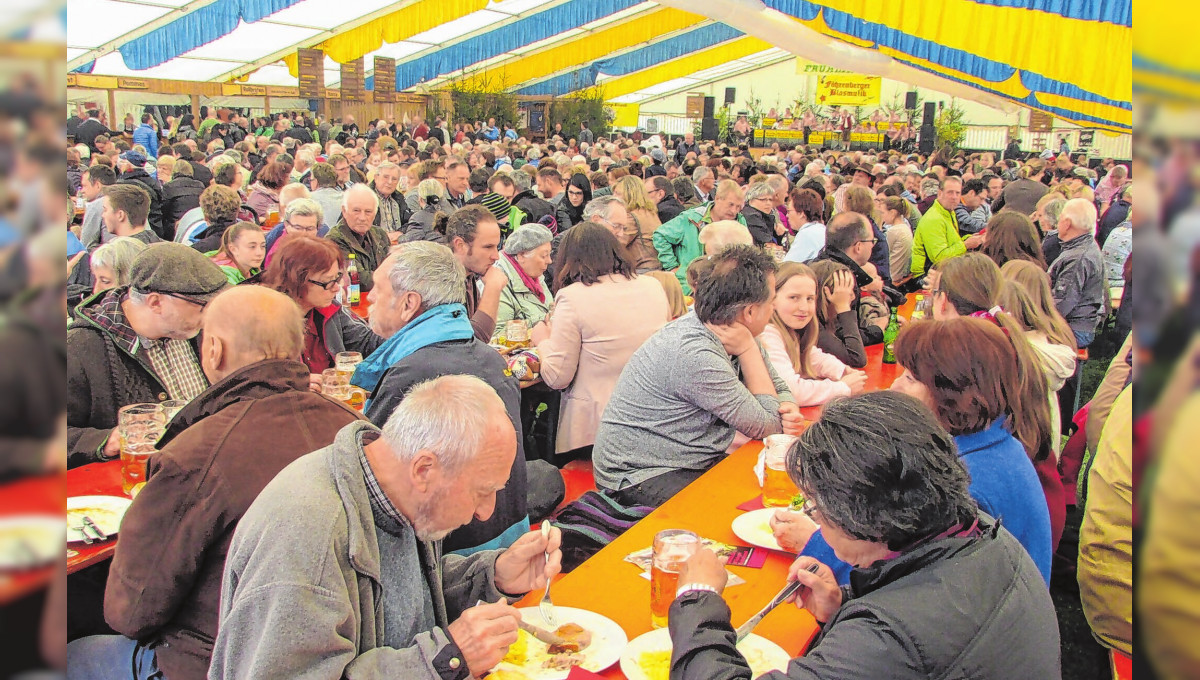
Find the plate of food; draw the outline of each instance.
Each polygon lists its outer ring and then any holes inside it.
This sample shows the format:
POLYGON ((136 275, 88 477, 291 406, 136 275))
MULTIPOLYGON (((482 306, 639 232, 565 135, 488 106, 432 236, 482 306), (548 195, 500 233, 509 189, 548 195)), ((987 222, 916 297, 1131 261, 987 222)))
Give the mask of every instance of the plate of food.
MULTIPOLYGON (((118 533, 122 519, 132 501, 122 496, 110 496, 97 495, 72 497, 67 499, 67 540, 72 543, 84 541, 84 535, 81 531, 86 516, 105 534, 110 537, 118 533)), ((99 541, 97 534, 89 530, 87 538, 99 541)))
POLYGON ((61 557, 63 546, 62 539, 64 527, 64 522, 61 516, 43 515, 24 515, 11 517, 0 518, 0 570, 28 569, 51 563, 61 557))
POLYGON ((542 617, 537 606, 519 609, 525 623, 556 635, 565 642, 558 644, 548 644, 524 629, 520 630, 517 642, 510 646, 508 653, 488 676, 488 680, 564 680, 575 665, 592 672, 602 671, 618 661, 628 639, 622 628, 611 619, 587 610, 561 606, 554 606, 558 627, 551 626, 542 617))
MULTIPOLYGON (((667 629, 657 629, 637 637, 627 645, 620 659, 620 668, 628 680, 669 680, 672 643, 667 629)), ((736 647, 750 665, 753 679, 774 670, 785 671, 791 657, 778 645, 758 635, 750 634, 736 647)))
POLYGON ((734 519, 731 526, 733 533, 741 539, 752 545, 778 551, 784 550, 776 540, 769 523, 776 510, 781 509, 771 507, 745 512, 734 519))

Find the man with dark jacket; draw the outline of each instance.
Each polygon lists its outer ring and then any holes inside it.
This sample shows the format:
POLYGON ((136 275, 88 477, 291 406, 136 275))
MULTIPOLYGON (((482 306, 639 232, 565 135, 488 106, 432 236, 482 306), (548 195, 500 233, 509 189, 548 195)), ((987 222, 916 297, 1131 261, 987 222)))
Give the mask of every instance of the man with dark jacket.
MULTIPOLYGON (((846 211, 838 214, 827 224, 825 245, 815 260, 832 260, 848 267, 855 278, 855 290, 851 307, 855 319, 859 319, 858 312, 862 288, 870 284, 874 278, 862 268, 869 260, 875 239, 870 223, 865 216, 858 213, 846 211)), ((864 346, 882 342, 884 329, 888 320, 884 317, 881 323, 877 321, 859 322, 859 329, 864 346)))
POLYGON ((1107 288, 1102 256, 1093 236, 1096 228, 1096 209, 1093 203, 1085 199, 1079 198, 1067 201, 1058 219, 1057 233, 1062 245, 1061 253, 1049 268, 1052 292, 1056 308, 1069 325, 1080 348, 1088 347, 1095 338, 1095 332, 1105 315, 1107 288))
POLYGON ((688 153, 695 153, 699 156, 700 150, 698 145, 695 141, 693 132, 686 132, 682 140, 675 146, 675 161, 682 164, 688 153))
POLYGON ((327 236, 332 241, 347 255, 354 254, 360 279, 361 293, 371 292, 374 284, 373 273, 387 256, 389 247, 389 236, 376 223, 379 207, 378 194, 366 185, 354 184, 343 195, 342 213, 338 222, 332 227, 327 236))
POLYGON ((163 204, 163 217, 165 230, 169 232, 169 236, 165 236, 163 240, 174 240, 174 233, 180 218, 189 211, 200 206, 199 199, 205 188, 204 184, 194 178, 192 164, 186 161, 177 161, 174 167, 171 180, 162 186, 163 204))
POLYGON ((331 444, 340 429, 360 417, 344 404, 309 391, 309 369, 297 359, 304 345, 299 308, 286 295, 262 286, 239 286, 217 296, 204 313, 202 368, 212 386, 194 399, 174 418, 158 444, 160 451, 148 465, 147 482, 124 517, 120 542, 109 572, 104 604, 106 622, 122 635, 89 637, 73 642, 68 649, 71 672, 107 678, 127 677, 131 658, 154 664, 167 678, 201 680, 206 679, 216 633, 224 561, 237 524, 256 497, 280 470, 302 455, 331 444), (116 651, 122 655, 117 665, 107 664, 116 651))
POLYGON ((685 208, 675 196, 675 190, 672 181, 664 177, 646 177, 644 183, 647 193, 656 203, 657 213, 661 223, 665 223, 678 216, 685 208))
POLYGON ((147 248, 132 263, 129 285, 100 293, 84 302, 67 334, 68 374, 68 463, 70 467, 116 458, 119 453, 119 438, 115 432, 118 410, 129 404, 177 399, 190 400, 209 387, 192 341, 200 330, 202 310, 209 300, 228 285, 224 273, 209 258, 182 244, 160 243, 147 248))
POLYGON ((1002 156, 1002 160, 1017 160, 1021 154, 1020 145, 1020 138, 1014 138, 1009 142, 1004 151, 1002 156))
POLYGON ((460 373, 476 375, 500 394, 517 435, 517 452, 507 484, 497 495, 494 514, 484 521, 475 521, 449 534, 443 546, 447 552, 505 548, 529 529, 526 500, 526 468, 522 444, 520 410, 521 397, 517 379, 507 372, 506 360, 485 343, 476 338, 465 304, 465 269, 448 247, 430 242, 412 242, 383 261, 374 274, 381 283, 371 292, 372 310, 370 324, 375 333, 387 339, 355 371, 352 382, 371 392, 365 416, 381 428, 413 385, 447 374, 460 373), (395 285, 396 281, 406 282, 403 290, 395 285))
POLYGON ((147 161, 146 156, 139 152, 133 151, 126 151, 120 155, 117 164, 120 171, 117 183, 136 183, 146 189, 150 196, 150 206, 148 216, 148 225, 152 231, 164 240, 171 240, 165 234, 163 210, 163 199, 161 187, 156 179, 150 176, 144 168, 147 161))
POLYGON ((87 118, 80 122, 75 131, 75 142, 84 144, 91 148, 94 153, 100 151, 96 145, 96 137, 103 135, 107 135, 110 131, 104 124, 100 122, 100 111, 96 109, 90 109, 86 111, 87 118))
POLYGON ((1131 198, 1131 190, 1132 184, 1125 184, 1100 219, 1096 234, 1097 245, 1103 247, 1112 231, 1121 224, 1129 220, 1132 203, 1131 198))

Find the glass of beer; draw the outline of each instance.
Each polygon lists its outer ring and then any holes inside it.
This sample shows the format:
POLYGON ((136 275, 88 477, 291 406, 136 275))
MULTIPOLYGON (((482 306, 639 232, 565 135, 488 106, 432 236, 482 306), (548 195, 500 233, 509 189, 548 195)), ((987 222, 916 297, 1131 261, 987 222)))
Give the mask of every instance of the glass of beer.
POLYGON ((327 369, 322 372, 322 393, 332 398, 345 402, 350 399, 350 389, 349 376, 335 368, 327 369))
POLYGON ((359 387, 351 385, 349 389, 349 395, 345 402, 349 407, 361 412, 364 407, 367 394, 365 390, 359 387))
POLYGON ((165 420, 168 424, 172 420, 177 413, 185 407, 188 402, 184 400, 167 400, 160 403, 163 409, 165 420))
POLYGON ((764 456, 764 472, 762 490, 763 506, 768 507, 787 507, 798 490, 789 477, 786 464, 787 452, 796 439, 794 435, 778 434, 765 437, 764 456))
POLYGON ((509 348, 516 349, 526 348, 530 345, 528 326, 524 320, 515 319, 507 322, 505 329, 505 343, 509 348))
POLYGON ((651 623, 654 628, 661 628, 667 625, 669 608, 675 598, 682 564, 698 551, 701 539, 692 531, 674 529, 657 532, 653 544, 653 554, 651 570, 651 623))
POLYGON ((353 373, 357 365, 362 362, 363 358, 361 353, 357 352, 340 352, 335 357, 335 366, 336 370, 344 374, 349 378, 353 373))
POLYGON ((120 439, 120 452, 122 487, 125 494, 130 495, 133 488, 146 481, 146 465, 149 458, 156 450, 156 445, 165 428, 166 420, 162 404, 132 404, 118 410, 118 435, 120 439))

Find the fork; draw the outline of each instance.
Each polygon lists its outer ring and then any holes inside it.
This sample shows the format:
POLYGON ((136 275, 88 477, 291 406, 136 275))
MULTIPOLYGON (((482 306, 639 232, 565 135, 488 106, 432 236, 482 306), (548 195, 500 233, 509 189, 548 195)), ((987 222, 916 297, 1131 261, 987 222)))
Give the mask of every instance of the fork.
MULTIPOLYGON (((553 604, 550 595, 551 580, 547 579, 544 595, 539 605, 539 609, 542 617, 546 622, 552 626, 557 626, 556 618, 553 604)), ((543 520, 541 527, 541 532, 547 541, 547 549, 551 528, 551 523, 547 520, 543 520)), ((548 565, 550 555, 548 549, 545 555, 546 564, 548 565)))

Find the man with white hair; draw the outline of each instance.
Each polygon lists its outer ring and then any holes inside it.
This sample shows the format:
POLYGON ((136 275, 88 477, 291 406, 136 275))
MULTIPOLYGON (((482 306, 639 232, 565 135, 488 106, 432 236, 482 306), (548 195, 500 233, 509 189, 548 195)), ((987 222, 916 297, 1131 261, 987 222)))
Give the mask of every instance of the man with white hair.
MULTIPOLYGON (((505 550, 485 550, 468 556, 444 555, 441 540, 474 518, 490 518, 517 456, 519 440, 502 400, 488 384, 472 375, 447 375, 415 385, 388 417, 382 429, 361 421, 342 428, 333 444, 298 459, 270 482, 242 519, 227 558, 219 624, 209 678, 349 678, 402 677, 420 680, 479 677, 500 661, 516 638, 520 615, 504 598, 543 587, 561 569, 560 532, 527 532, 505 550)), ((417 297, 408 292, 396 304, 408 306, 417 297)))
POLYGON ((706 256, 710 256, 721 252, 725 247, 736 244, 745 245, 755 245, 753 236, 747 226, 732 220, 725 220, 710 224, 702 229, 699 235, 699 240, 703 247, 706 256))
MULTIPOLYGON (((290 200, 282 210, 283 216, 281 222, 265 237, 265 246, 267 254, 264 260, 263 269, 268 267, 284 236, 301 234, 324 238, 329 232, 329 228, 325 223, 322 205, 306 196, 290 200)), ((287 185, 288 187, 301 185, 287 185)))
POLYGON ((695 188, 695 196, 699 203, 703 204, 708 202, 711 198, 710 194, 715 186, 715 177, 711 169, 705 166, 699 166, 692 172, 692 181, 695 188))
POLYGON ((1061 253, 1051 266, 1049 272, 1055 305, 1073 331, 1079 348, 1085 348, 1094 340, 1096 330, 1104 316, 1106 289, 1102 254, 1094 238, 1097 221, 1097 212, 1094 204, 1086 199, 1072 199, 1067 202, 1058 219, 1057 232, 1062 245, 1061 253))
POLYGON ((361 290, 368 293, 374 285, 372 273, 388 255, 389 237, 374 221, 379 208, 379 198, 375 190, 363 184, 354 184, 344 192, 340 219, 327 235, 345 254, 354 256, 359 274, 361 290))
POLYGON ((311 168, 316 162, 314 153, 307 147, 296 152, 293 170, 290 178, 292 182, 306 183, 311 168))

